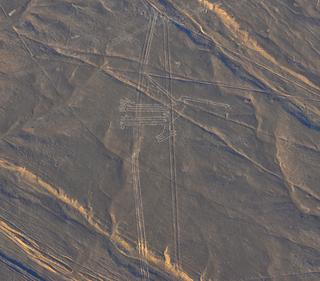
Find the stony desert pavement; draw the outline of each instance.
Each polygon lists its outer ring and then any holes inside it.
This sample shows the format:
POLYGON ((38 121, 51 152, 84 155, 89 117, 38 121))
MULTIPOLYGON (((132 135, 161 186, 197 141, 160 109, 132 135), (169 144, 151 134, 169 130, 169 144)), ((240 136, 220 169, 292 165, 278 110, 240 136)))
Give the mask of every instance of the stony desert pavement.
POLYGON ((15 0, 0 0, 0 281, 40 280, 44 281, 150 281, 319 281, 320 277, 320 5, 317 0, 15 0))

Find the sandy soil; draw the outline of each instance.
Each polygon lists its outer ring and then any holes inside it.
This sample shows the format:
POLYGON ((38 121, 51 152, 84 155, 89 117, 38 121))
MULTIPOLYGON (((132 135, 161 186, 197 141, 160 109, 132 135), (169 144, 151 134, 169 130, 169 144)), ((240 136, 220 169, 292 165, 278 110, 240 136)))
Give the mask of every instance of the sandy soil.
POLYGON ((186 281, 320 281, 320 2, 314 0, 0 0, 0 280, 93 281, 175 280, 186 281))

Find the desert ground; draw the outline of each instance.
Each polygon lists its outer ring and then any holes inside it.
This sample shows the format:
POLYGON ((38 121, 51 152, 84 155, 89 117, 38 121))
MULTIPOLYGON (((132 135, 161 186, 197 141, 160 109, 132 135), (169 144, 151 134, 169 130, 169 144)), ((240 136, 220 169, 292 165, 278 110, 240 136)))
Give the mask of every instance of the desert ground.
POLYGON ((320 2, 314 0, 0 0, 0 281, 32 280, 37 281, 259 281, 320 281, 320 2))

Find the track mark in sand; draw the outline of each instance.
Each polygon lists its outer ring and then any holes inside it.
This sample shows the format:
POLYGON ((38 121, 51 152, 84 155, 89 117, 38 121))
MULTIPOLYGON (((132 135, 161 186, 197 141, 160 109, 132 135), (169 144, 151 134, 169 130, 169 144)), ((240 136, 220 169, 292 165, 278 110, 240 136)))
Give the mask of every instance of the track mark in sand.
MULTIPOLYGON (((181 268, 180 238, 179 220, 178 205, 178 190, 177 183, 176 162, 175 135, 174 133, 169 136, 170 177, 171 193, 172 200, 173 224, 174 248, 174 266, 181 268)), ((169 105, 170 111, 169 132, 175 132, 175 122, 174 99, 172 91, 172 82, 171 75, 172 71, 171 66, 171 62, 169 29, 169 25, 166 18, 163 20, 164 26, 163 30, 164 32, 164 64, 165 70, 168 74, 169 72, 168 89, 169 105)))
MULTIPOLYGON (((289 74, 302 82, 306 85, 315 90, 320 91, 320 87, 315 84, 303 75, 279 63, 275 57, 274 57, 266 50, 245 30, 242 29, 240 25, 235 18, 230 15, 227 11, 222 8, 220 4, 216 4, 212 3, 207 0, 199 0, 197 1, 209 10, 213 11, 232 34, 235 38, 239 39, 241 43, 249 49, 257 52, 263 57, 289 74)), ((298 81, 294 83, 299 84, 298 81)))
MULTIPOLYGON (((138 242, 138 250, 140 258, 140 269, 142 277, 142 280, 150 280, 148 264, 146 257, 148 254, 147 242, 145 228, 142 194, 141 189, 139 161, 141 147, 142 137, 142 129, 140 125, 136 127, 133 127, 133 152, 131 157, 132 163, 131 167, 132 175, 132 180, 136 213, 137 226, 138 242)), ((143 74, 145 67, 149 61, 150 51, 158 15, 155 12, 150 20, 145 42, 143 48, 140 59, 139 78, 137 88, 136 104, 141 104, 141 91, 144 80, 143 74)), ((137 108, 135 112, 135 117, 138 118, 141 114, 140 110, 137 108)))

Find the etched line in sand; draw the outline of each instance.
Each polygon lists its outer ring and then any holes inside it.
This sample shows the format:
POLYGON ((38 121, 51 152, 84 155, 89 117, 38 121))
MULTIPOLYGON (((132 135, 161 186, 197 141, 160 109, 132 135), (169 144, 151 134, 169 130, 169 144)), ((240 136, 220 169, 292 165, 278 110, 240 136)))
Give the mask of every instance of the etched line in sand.
MULTIPOLYGON (((175 140, 176 134, 170 134, 169 141, 169 151, 170 173, 171 196, 172 204, 173 228, 174 250, 174 264, 179 268, 181 268, 180 237, 179 219, 178 206, 178 188, 177 183, 176 160, 176 151, 175 146, 176 138, 175 140)), ((169 74, 168 85, 168 92, 170 113, 169 128, 169 132, 175 132, 175 112, 174 108, 175 104, 172 91, 172 82, 171 75, 172 71, 171 66, 170 40, 170 34, 169 25, 167 19, 164 19, 164 29, 163 27, 164 35, 164 63, 165 71, 169 74)))
POLYGON ((120 102, 119 110, 121 114, 120 121, 120 128, 123 129, 131 127, 154 126, 162 126, 163 128, 162 132, 155 137, 158 143, 162 142, 168 139, 172 135, 174 134, 174 131, 168 128, 170 120, 170 112, 168 108, 158 104, 143 104, 145 103, 138 104, 128 99, 121 99, 120 102), (135 112, 139 111, 139 116, 135 116, 135 112))
POLYGON ((137 225, 138 241, 138 251, 141 258, 140 263, 140 268, 143 280, 150 280, 148 264, 145 258, 148 252, 143 208, 143 204, 141 186, 140 177, 139 160, 141 147, 142 137, 142 128, 139 123, 148 121, 148 119, 141 117, 141 111, 143 108, 138 104, 141 104, 141 95, 140 91, 144 82, 143 74, 145 67, 149 61, 150 51, 156 25, 158 14, 154 12, 149 23, 149 28, 146 37, 143 49, 141 54, 140 61, 138 88, 136 99, 136 103, 139 105, 135 107, 134 118, 127 121, 134 123, 138 119, 138 126, 133 126, 133 152, 131 157, 132 163, 131 167, 132 173, 132 177, 133 189, 135 204, 137 225))

